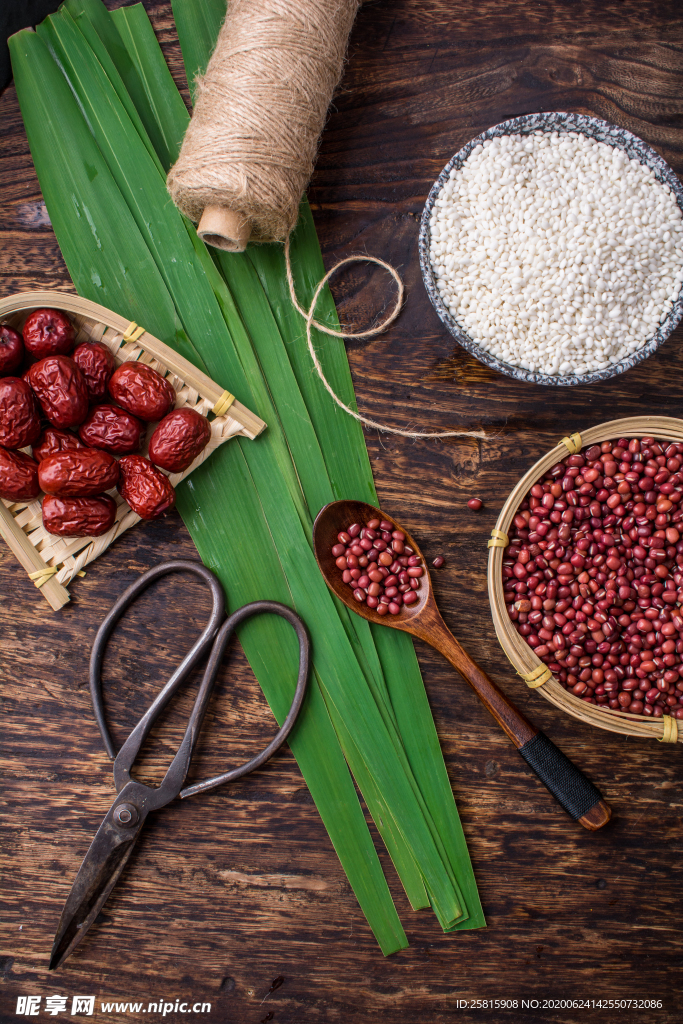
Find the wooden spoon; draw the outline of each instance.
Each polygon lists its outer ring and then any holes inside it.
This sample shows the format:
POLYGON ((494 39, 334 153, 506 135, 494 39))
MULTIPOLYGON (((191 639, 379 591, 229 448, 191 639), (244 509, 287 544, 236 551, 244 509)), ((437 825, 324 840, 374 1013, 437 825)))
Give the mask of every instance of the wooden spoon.
POLYGON ((471 686, 484 705, 518 749, 521 755, 571 816, 589 830, 598 830, 610 820, 611 810, 597 789, 577 767, 541 732, 537 730, 469 656, 448 629, 437 607, 426 562, 417 544, 408 531, 384 512, 366 503, 343 499, 329 504, 319 512, 315 522, 313 536, 316 559, 325 580, 336 596, 353 611, 370 621, 407 632, 425 641, 445 656, 471 686), (355 523, 364 525, 374 518, 386 520, 406 535, 406 542, 422 560, 424 570, 416 604, 402 607, 398 615, 380 616, 365 603, 356 602, 351 588, 343 582, 342 574, 330 549, 338 542, 338 533, 355 523))

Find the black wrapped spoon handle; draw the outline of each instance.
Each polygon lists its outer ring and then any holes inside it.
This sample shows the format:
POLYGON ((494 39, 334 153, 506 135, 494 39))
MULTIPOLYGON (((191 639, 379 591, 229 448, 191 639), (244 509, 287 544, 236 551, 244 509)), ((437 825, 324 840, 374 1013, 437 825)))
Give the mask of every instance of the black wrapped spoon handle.
POLYGON ((594 785, 543 732, 539 732, 517 749, 519 753, 545 785, 570 815, 590 830, 595 830, 607 823, 611 816, 611 811, 594 785))
POLYGON ((445 656, 475 691, 484 705, 515 745, 523 758, 571 817, 593 832, 604 826, 611 819, 611 809, 593 783, 541 732, 537 729, 474 661, 450 632, 434 606, 428 619, 412 631, 425 639, 445 656))

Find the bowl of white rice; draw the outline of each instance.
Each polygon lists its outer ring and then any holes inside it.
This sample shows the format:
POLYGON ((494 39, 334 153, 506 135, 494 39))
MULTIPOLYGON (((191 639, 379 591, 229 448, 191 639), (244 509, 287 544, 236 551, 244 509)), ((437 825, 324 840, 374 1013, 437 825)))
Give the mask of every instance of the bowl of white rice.
POLYGON ((683 187, 667 163, 647 144, 626 130, 589 116, 558 112, 526 115, 496 125, 468 143, 449 161, 430 192, 422 217, 419 244, 420 260, 426 288, 439 317, 458 342, 480 361, 513 378, 548 385, 573 385, 599 381, 623 372, 648 356, 668 337, 683 316, 683 187))

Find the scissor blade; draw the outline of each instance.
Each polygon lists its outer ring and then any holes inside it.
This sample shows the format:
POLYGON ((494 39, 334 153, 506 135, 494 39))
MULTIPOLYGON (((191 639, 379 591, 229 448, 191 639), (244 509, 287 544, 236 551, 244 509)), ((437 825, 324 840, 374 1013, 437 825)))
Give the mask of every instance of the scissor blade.
POLYGON ((119 800, 117 799, 103 821, 81 865, 62 913, 54 942, 49 965, 50 970, 59 967, 78 945, 96 918, 109 896, 129 858, 144 823, 144 816, 133 828, 123 829, 113 823, 113 812, 119 800))

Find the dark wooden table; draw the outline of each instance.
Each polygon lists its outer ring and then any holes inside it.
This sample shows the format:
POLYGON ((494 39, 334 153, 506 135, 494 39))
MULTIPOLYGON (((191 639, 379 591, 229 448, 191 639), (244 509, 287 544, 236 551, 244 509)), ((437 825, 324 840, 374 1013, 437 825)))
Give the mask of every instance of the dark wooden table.
MULTIPOLYGON (((193 545, 178 515, 133 529, 72 586, 72 604, 53 614, 4 547, 0 551, 3 754, 2 1020, 15 1021, 16 997, 25 994, 96 994, 98 1020, 155 1019, 100 1011, 100 1001, 207 1001, 211 1020, 239 1024, 340 1024, 522 1021, 681 1021, 681 748, 615 736, 566 718, 514 676, 493 635, 486 590, 486 538, 510 489, 521 474, 562 435, 611 418, 647 412, 679 416, 683 394, 681 329, 645 364, 600 386, 550 390, 500 377, 469 357, 440 325, 421 283, 417 254, 418 221, 428 190, 447 159, 471 137, 507 117, 539 110, 568 110, 597 115, 643 136, 680 174, 683 167, 683 12, 674 0, 517 1, 379 0, 364 5, 353 34, 347 71, 326 131, 310 196, 327 261, 365 249, 400 266, 408 287, 408 305, 388 335, 348 346, 360 407, 376 419, 437 429, 474 424, 487 430, 488 441, 415 442, 369 432, 367 440, 382 504, 412 528, 428 555, 448 558, 434 583, 446 619, 466 646, 535 721, 597 782, 616 812, 611 825, 594 835, 573 824, 541 787, 462 682, 434 652, 417 647, 477 875, 489 928, 444 937, 431 913, 412 913, 386 855, 380 854, 411 943, 410 949, 384 960, 363 918, 288 749, 260 772, 220 792, 168 808, 148 826, 128 870, 85 943, 57 976, 47 975, 47 957, 62 904, 87 845, 112 797, 111 775, 92 722, 87 691, 87 659, 94 632, 109 604, 138 573, 165 556, 193 556, 193 545), (546 999, 661 999, 661 1010, 542 1008, 546 999), (518 1009, 460 1009, 458 999, 517 999, 518 1009), (465 508, 474 494, 486 502, 478 515, 465 508)), ((124 625, 107 663, 112 713, 123 736, 199 629, 209 603, 199 587, 164 584, 142 601, 124 625)), ((37 287, 69 290, 70 283, 42 203, 12 86, 2 96, 0 295, 37 287)), ((256 750, 271 730, 267 708, 239 650, 232 650, 202 743, 198 778, 256 750)), ((358 268, 335 285, 342 313, 350 323, 371 320, 387 293, 382 277, 358 268)), ((189 701, 181 699, 145 757, 145 777, 154 775, 176 742, 189 701)), ((174 72, 182 72, 168 3, 147 3, 174 72)))

